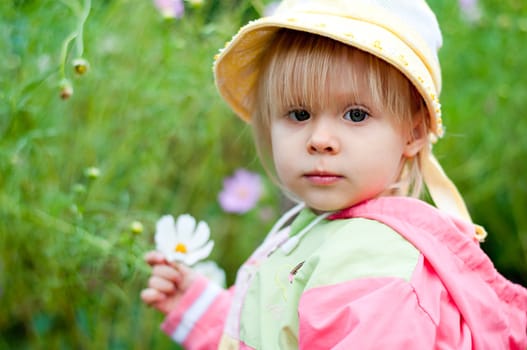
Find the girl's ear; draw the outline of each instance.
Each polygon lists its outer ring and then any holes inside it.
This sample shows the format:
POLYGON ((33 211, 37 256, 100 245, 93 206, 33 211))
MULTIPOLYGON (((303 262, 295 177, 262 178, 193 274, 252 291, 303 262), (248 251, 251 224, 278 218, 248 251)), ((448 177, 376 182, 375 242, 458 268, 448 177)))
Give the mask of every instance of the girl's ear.
POLYGON ((417 112, 421 115, 418 116, 416 115, 413 120, 415 120, 412 131, 408 132, 407 141, 403 151, 403 155, 407 158, 412 158, 416 156, 426 145, 428 141, 427 132, 427 127, 422 116, 421 112, 417 112))

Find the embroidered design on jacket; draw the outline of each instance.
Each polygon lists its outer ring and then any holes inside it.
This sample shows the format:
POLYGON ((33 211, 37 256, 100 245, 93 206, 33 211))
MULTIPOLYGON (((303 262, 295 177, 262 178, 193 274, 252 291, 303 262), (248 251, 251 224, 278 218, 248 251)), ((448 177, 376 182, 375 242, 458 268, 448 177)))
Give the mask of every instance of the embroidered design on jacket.
POLYGON ((288 277, 289 283, 292 283, 295 275, 296 275, 297 271, 298 272, 305 262, 306 261, 301 261, 303 262, 298 263, 290 272, 288 277))

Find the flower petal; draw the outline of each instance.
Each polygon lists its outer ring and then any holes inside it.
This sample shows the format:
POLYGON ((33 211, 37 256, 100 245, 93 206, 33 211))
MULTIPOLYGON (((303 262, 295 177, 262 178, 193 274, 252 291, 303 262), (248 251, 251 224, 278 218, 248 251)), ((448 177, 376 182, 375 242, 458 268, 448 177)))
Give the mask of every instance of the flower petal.
POLYGON ((194 217, 188 214, 183 214, 178 217, 176 224, 176 231, 177 239, 182 242, 188 244, 192 238, 196 224, 196 221, 194 217))
POLYGON ((172 248, 175 244, 176 236, 174 221, 174 218, 170 215, 165 215, 158 220, 156 224, 155 241, 157 250, 162 251, 166 256, 168 251, 172 250, 172 248))
POLYGON ((213 249, 214 243, 213 241, 209 241, 205 246, 195 251, 193 251, 189 252, 185 258, 185 264, 189 265, 190 266, 201 260, 202 260, 208 257, 213 249))
POLYGON ((172 262, 179 262, 186 263, 187 254, 184 254, 173 250, 166 254, 166 257, 167 261, 172 262))
POLYGON ((192 251, 200 247, 206 243, 209 239, 210 237, 210 229, 207 223, 203 221, 200 221, 194 233, 194 235, 192 239, 188 244, 188 251, 192 251))

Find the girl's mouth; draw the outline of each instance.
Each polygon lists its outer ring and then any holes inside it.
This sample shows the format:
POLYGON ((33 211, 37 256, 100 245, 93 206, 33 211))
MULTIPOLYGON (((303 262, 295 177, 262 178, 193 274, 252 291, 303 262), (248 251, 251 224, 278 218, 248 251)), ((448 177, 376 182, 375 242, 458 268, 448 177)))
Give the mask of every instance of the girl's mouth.
POLYGON ((337 182, 343 178, 343 176, 336 174, 325 172, 310 172, 305 174, 302 176, 310 182, 316 185, 331 185, 337 182))

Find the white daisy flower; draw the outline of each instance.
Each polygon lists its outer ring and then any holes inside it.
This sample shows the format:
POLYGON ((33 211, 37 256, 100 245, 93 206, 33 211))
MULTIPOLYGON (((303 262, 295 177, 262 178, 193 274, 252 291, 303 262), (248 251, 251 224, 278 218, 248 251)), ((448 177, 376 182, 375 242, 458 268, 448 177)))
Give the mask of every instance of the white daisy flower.
POLYGON ((162 216, 156 223, 155 241, 157 250, 163 253, 168 261, 172 262, 177 261, 190 266, 201 260, 207 258, 211 253, 214 243, 213 241, 209 240, 210 234, 209 226, 206 222, 200 221, 196 227, 196 222, 195 218, 188 214, 183 214, 178 217, 176 223, 172 215, 162 216))

